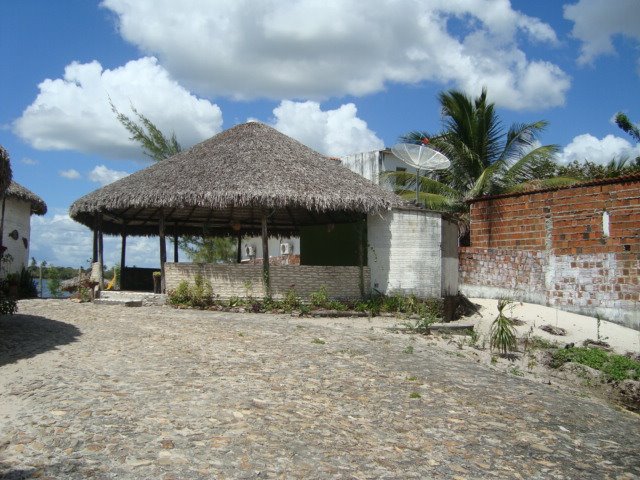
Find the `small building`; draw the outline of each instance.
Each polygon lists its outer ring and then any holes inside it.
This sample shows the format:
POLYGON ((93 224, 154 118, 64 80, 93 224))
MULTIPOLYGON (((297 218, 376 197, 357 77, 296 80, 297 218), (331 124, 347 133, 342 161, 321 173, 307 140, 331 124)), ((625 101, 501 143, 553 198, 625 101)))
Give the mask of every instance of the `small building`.
POLYGON ((11 258, 4 265, 5 274, 9 273, 20 272, 22 268, 27 266, 29 257, 30 235, 30 218, 32 214, 43 215, 47 213, 47 206, 41 198, 16 182, 12 181, 5 194, 2 207, 2 245, 5 249, 2 258, 11 258))
POLYGON ((581 183, 572 186, 479 198, 470 203, 471 246, 460 249, 460 290, 467 295, 488 298, 503 297, 551 306, 591 316, 599 315, 605 319, 640 330, 640 174, 581 183))
MULTIPOLYGON (((284 296, 291 289, 304 298, 324 287, 333 298, 357 298, 376 290, 385 294, 399 292, 431 297, 457 293, 457 274, 447 276, 447 288, 443 288, 443 258, 442 251, 457 265, 457 256, 450 256, 450 226, 436 213, 406 207, 401 199, 389 191, 264 124, 251 122, 233 127, 172 157, 101 188, 77 200, 70 209, 70 217, 94 230, 94 261, 101 262, 103 234, 120 235, 122 239, 121 282, 128 289, 136 275, 142 274, 150 280, 152 271, 137 272, 125 265, 126 238, 130 235, 158 235, 162 291, 174 290, 182 279, 193 280, 197 274, 209 280, 215 293, 222 298, 234 296, 284 296), (299 264, 241 263, 221 265, 178 262, 177 248, 172 262, 167 262, 165 236, 200 235, 204 234, 228 236, 237 240, 241 258, 245 239, 259 235, 263 258, 271 257, 269 238, 300 238, 299 264)), ((280 242, 281 251, 292 247, 280 242)), ((259 255, 254 245, 251 254, 259 255)))

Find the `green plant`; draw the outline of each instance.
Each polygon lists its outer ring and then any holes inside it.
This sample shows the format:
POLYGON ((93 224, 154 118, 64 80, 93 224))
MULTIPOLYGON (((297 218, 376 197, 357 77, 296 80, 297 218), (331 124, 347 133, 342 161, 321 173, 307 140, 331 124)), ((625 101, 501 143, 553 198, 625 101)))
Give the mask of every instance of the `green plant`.
POLYGON ((403 349, 403 353, 408 354, 413 354, 414 352, 414 347, 409 345, 403 349))
POLYGON ((210 283, 203 278, 202 275, 195 275, 193 286, 184 280, 179 283, 176 289, 168 293, 168 303, 175 306, 186 306, 194 308, 206 308, 214 304, 213 291, 210 283))
POLYGON ((288 313, 294 310, 298 310, 302 304, 301 300, 298 296, 294 289, 289 289, 285 295, 283 301, 282 299, 281 305, 283 310, 288 313))
POLYGON ((319 308, 327 308, 328 304, 329 304, 329 300, 326 288, 323 284, 319 290, 315 291, 310 294, 310 301, 312 306, 319 308))
POLYGON ((524 374, 518 367, 514 366, 509 371, 512 375, 519 376, 524 376, 524 374))
POLYGON ((420 393, 416 392, 410 392, 412 393, 408 396, 413 399, 421 398, 421 397, 420 393))
POLYGON ((89 288, 86 287, 82 285, 81 284, 78 288, 78 297, 82 303, 89 302, 91 299, 91 294, 89 288))
POLYGON ((498 358, 494 355, 492 355, 490 361, 491 364, 493 365, 497 364, 498 360, 498 358))
POLYGON ((326 343, 325 341, 319 338, 314 338, 312 341, 312 343, 316 344, 323 345, 326 343))
POLYGON ((18 286, 18 298, 34 298, 38 296, 38 292, 36 284, 30 270, 23 267, 20 272, 20 276, 18 286))
POLYGON ((510 352, 516 350, 517 346, 517 341, 516 332, 510 319, 504 315, 503 310, 512 302, 507 299, 500 299, 498 302, 498 314, 491 326, 490 331, 490 349, 497 349, 502 355, 506 355, 510 352))
POLYGON ((430 330, 431 324, 437 322, 437 318, 430 316, 426 317, 420 318, 413 323, 407 322, 404 323, 405 328, 411 332, 426 335, 430 334, 430 330))
POLYGON ((554 352, 551 363, 552 368, 557 368, 568 362, 575 362, 603 372, 605 376, 608 380, 620 381, 625 379, 640 380, 640 362, 622 355, 610 353, 598 348, 578 347, 573 347, 566 349, 559 349, 554 352))
POLYGON ((60 284, 61 284, 59 271, 56 267, 50 266, 48 269, 48 280, 47 285, 50 292, 53 297, 56 298, 60 297, 61 294, 60 289, 60 284))
POLYGON ((415 376, 409 376, 411 377, 407 377, 407 381, 408 381, 412 382, 417 381, 417 377, 415 376))

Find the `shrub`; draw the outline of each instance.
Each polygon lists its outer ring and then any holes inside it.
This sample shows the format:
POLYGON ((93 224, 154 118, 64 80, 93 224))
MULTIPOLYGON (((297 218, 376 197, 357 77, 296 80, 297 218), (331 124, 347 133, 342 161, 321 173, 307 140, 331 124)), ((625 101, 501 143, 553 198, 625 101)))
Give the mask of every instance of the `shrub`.
POLYGON ((34 298, 38 296, 38 292, 35 280, 32 275, 31 272, 23 267, 21 271, 18 286, 18 294, 19 298, 34 298))
POLYGON ((515 329, 511 320, 504 315, 503 311, 505 307, 509 305, 511 301, 507 299, 500 299, 498 302, 498 315, 491 326, 490 333, 490 349, 497 349, 502 355, 506 355, 510 352, 516 350, 517 346, 517 341, 515 329))
POLYGON ((16 313, 18 309, 16 300, 10 296, 5 294, 4 292, 0 291, 0 314, 3 315, 7 315, 7 314, 11 315, 16 313))
POLYGON ((210 283, 204 279, 201 275, 196 275, 193 286, 186 281, 181 281, 176 289, 168 293, 168 300, 171 305, 178 306, 186 306, 194 308, 206 308, 214 304, 213 291, 210 283))
POLYGON ((319 290, 311 293, 310 298, 311 305, 317 308, 328 308, 330 302, 328 296, 326 286, 322 285, 319 290))

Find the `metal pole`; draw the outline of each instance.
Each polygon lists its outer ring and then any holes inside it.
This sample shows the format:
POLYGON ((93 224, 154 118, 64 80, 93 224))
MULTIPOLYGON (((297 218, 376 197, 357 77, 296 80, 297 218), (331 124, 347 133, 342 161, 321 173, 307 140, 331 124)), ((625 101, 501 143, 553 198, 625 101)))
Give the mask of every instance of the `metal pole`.
POLYGON ((420 175, 420 169, 418 168, 416 168, 416 205, 420 203, 419 195, 420 175))

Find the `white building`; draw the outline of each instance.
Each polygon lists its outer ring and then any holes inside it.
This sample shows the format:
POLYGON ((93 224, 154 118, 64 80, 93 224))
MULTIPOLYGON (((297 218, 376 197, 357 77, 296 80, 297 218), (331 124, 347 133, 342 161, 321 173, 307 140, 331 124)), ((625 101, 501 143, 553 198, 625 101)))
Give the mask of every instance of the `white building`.
POLYGON ((10 262, 4 262, 4 274, 18 272, 27 265, 29 257, 30 235, 30 218, 32 214, 42 215, 46 214, 47 207, 44 201, 32 192, 17 183, 13 180, 6 192, 2 205, 2 216, 0 220, 2 227, 2 245, 5 249, 2 258, 12 258, 10 262))

